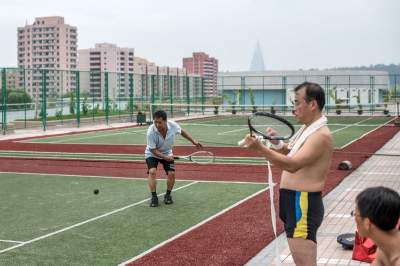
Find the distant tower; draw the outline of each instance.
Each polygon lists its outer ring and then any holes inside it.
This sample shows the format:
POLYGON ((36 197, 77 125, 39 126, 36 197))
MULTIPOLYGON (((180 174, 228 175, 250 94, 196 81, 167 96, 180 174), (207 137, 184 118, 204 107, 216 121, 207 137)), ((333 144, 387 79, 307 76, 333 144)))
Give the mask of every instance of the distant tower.
POLYGON ((259 41, 258 40, 253 54, 253 56, 251 61, 250 70, 251 71, 265 71, 263 55, 262 54, 259 41))

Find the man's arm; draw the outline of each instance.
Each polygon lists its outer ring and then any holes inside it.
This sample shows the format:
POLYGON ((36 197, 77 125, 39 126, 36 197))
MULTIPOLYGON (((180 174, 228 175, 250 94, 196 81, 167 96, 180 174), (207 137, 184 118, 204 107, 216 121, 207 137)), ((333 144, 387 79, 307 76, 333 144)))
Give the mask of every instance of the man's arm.
POLYGON ((181 129, 181 135, 189 141, 194 145, 197 147, 202 147, 202 144, 197 141, 193 139, 191 135, 183 129, 181 129))
POLYGON ((170 162, 174 160, 173 157, 174 156, 167 156, 165 155, 157 149, 150 149, 150 150, 155 156, 160 158, 162 159, 170 162))
POLYGON ((329 135, 317 132, 309 137, 297 153, 292 157, 282 154, 274 150, 270 149, 264 145, 258 140, 249 136, 246 139, 246 143, 249 148, 257 151, 268 160, 281 169, 289 172, 293 173, 297 171, 305 166, 310 164, 318 160, 326 149, 332 149, 331 139, 329 135))

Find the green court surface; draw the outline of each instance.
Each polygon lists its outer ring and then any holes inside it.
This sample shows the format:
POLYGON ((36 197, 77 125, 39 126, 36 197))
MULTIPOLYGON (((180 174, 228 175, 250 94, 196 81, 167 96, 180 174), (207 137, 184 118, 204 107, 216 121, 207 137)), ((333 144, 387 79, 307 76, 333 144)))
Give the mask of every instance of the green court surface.
MULTIPOLYGON (((267 185, 254 183, 178 181, 173 192, 175 203, 171 205, 160 204, 158 208, 148 208, 148 192, 146 180, 71 176, 0 173, 0 212, 0 265, 115 265, 136 256, 160 243, 169 239, 233 205, 241 200, 265 189, 267 185), (101 191, 96 196, 92 190, 97 189, 101 191)), ((164 190, 165 182, 160 180, 158 186, 160 191, 164 190)))
MULTIPOLYGON (((247 120, 246 116, 223 116, 219 117, 215 117, 196 119, 180 122, 181 126, 197 139, 204 143, 207 146, 237 146, 237 142, 241 139, 248 133, 247 120)), ((147 127, 131 127, 133 128, 116 129, 52 137, 31 139, 27 142, 52 143, 69 143, 92 144, 106 144, 123 145, 146 144, 146 137, 147 127)), ((364 134, 390 121, 391 117, 374 117, 360 116, 354 117, 328 117, 328 123, 334 138, 335 147, 339 148, 355 140, 364 134)), ((189 142, 178 135, 176 145, 191 145, 189 142)), ((295 123, 293 116, 287 119, 294 124, 296 129, 300 126, 295 123)))

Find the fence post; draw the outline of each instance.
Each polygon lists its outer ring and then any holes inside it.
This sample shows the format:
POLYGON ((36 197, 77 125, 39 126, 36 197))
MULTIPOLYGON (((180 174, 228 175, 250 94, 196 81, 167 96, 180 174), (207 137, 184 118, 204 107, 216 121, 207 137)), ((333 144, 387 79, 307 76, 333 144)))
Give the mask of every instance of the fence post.
POLYGON ((77 119, 77 126, 79 129, 80 125, 80 72, 78 71, 75 72, 76 86, 76 107, 77 113, 76 111, 77 119))
POLYGON ((47 125, 47 70, 42 70, 42 83, 41 81, 42 89, 42 99, 41 114, 43 129, 45 131, 46 131, 47 125))
POLYGON ((7 99, 6 80, 6 70, 4 67, 1 72, 2 98, 2 126, 3 134, 5 134, 7 129, 7 113, 6 115, 7 109, 7 99))
POLYGON ((108 72, 105 72, 105 112, 106 124, 109 125, 109 99, 108 82, 108 72))
POLYGON ((204 116, 205 108, 205 100, 204 85, 204 78, 202 77, 200 77, 201 86, 201 90, 202 104, 202 112, 204 116))
POLYGON ((187 114, 189 117, 190 113, 190 95, 189 78, 186 72, 186 78, 185 76, 186 84, 186 96, 187 102, 186 100, 187 104, 187 114))
POLYGON ((131 72, 129 75, 129 105, 130 121, 133 122, 134 100, 133 98, 134 96, 134 90, 133 75, 131 72))

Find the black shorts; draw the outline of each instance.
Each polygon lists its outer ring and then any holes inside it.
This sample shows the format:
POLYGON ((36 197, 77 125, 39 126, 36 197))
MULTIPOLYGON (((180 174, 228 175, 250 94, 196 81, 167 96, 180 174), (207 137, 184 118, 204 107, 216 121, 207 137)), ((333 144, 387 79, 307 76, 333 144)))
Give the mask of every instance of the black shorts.
POLYGON ((324 216, 324 209, 321 192, 302 192, 286 189, 280 189, 280 197, 279 204, 280 210, 279 215, 284 224, 285 231, 288 238, 301 238, 311 240, 316 243, 316 237, 317 231, 321 224, 324 216))
MULTIPOLYGON (((149 157, 145 159, 147 160, 146 161, 148 169, 155 168, 157 168, 159 161, 163 166, 164 169, 167 175, 169 171, 175 171, 175 166, 173 161, 171 162, 169 162, 165 160, 153 157, 149 157)), ((148 171, 146 172, 149 173, 148 171)))

